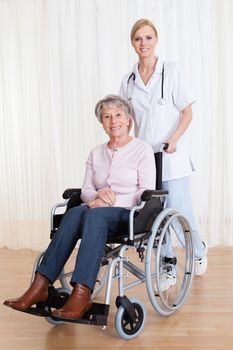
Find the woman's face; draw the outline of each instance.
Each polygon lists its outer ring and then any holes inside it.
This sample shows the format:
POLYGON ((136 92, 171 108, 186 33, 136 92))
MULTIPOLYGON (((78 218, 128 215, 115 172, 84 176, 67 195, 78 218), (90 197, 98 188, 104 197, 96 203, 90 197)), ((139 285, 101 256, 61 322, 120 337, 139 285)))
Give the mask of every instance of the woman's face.
POLYGON ((104 130, 109 136, 111 138, 126 136, 128 135, 129 131, 129 126, 130 120, 126 115, 125 111, 121 108, 117 107, 113 107, 105 106, 102 109, 101 118, 104 130))
POLYGON ((133 38, 132 43, 132 45, 134 48, 139 57, 144 58, 150 57, 150 56, 154 55, 155 45, 156 47, 157 42, 157 38, 154 31, 149 25, 145 25, 136 31, 133 38))

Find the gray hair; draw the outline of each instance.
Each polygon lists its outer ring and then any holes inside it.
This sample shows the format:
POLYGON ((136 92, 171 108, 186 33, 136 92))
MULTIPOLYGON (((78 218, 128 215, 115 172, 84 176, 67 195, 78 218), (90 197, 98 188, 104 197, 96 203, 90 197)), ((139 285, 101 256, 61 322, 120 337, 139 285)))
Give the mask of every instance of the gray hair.
POLYGON ((98 120, 102 123, 102 121, 101 116, 103 107, 106 106, 110 107, 113 106, 119 108, 121 108, 125 113, 128 118, 131 119, 131 110, 130 106, 124 99, 117 95, 109 95, 102 99, 96 104, 95 109, 95 114, 98 120))

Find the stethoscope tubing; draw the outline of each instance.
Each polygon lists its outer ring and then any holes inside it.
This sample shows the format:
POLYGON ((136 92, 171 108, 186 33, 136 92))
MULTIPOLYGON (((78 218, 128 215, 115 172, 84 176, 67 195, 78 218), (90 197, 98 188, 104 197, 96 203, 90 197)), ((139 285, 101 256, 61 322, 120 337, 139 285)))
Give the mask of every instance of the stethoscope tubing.
POLYGON ((161 99, 165 98, 164 97, 164 64, 163 62, 162 70, 161 85, 161 99))
MULTIPOLYGON (((164 66, 165 64, 163 63, 162 69, 161 86, 161 96, 158 100, 158 102, 160 105, 164 105, 166 102, 164 98, 164 74, 165 76, 164 71, 165 71, 164 66)), ((133 80, 133 84, 135 83, 136 76, 134 72, 132 72, 129 76, 127 82, 127 91, 131 80, 133 80)), ((128 101, 131 100, 132 97, 129 97, 127 96, 128 101)), ((134 89, 134 85, 133 86, 134 89)), ((133 91, 133 89, 131 90, 133 91)))

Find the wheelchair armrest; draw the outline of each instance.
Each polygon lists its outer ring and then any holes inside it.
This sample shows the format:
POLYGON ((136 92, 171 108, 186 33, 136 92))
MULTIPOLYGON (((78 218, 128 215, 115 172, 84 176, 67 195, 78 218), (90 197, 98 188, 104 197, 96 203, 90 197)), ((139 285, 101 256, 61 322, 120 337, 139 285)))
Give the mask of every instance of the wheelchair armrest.
POLYGON ((142 193, 141 198, 141 200, 144 201, 149 201, 152 197, 156 197, 165 196, 168 194, 168 191, 158 190, 146 190, 142 193))
POLYGON ((63 196, 62 194, 63 199, 68 199, 74 194, 79 195, 80 197, 81 193, 81 189, 79 188, 69 188, 71 189, 66 189, 63 194, 63 196))
POLYGON ((129 229, 129 238, 128 243, 133 245, 135 236, 135 234, 139 234, 149 232, 157 215, 163 210, 163 202, 160 198, 167 195, 169 191, 155 190, 145 190, 140 197, 142 201, 140 205, 132 208, 130 212, 129 229), (137 214, 135 217, 135 212, 137 214))
POLYGON ((65 214, 57 214, 57 209, 62 207, 66 207, 65 211, 66 211, 71 208, 74 207, 81 205, 82 201, 80 195, 81 197, 81 189, 79 188, 71 188, 65 190, 62 196, 65 201, 62 203, 58 203, 56 204, 52 207, 50 217, 52 218, 50 219, 51 225, 51 235, 53 235, 53 233, 58 227, 60 223, 62 215, 65 214))

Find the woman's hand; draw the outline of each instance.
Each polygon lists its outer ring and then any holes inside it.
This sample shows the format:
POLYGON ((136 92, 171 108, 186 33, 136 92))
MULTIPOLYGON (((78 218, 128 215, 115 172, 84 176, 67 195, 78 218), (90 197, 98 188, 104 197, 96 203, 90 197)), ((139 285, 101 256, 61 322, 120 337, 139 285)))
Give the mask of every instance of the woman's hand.
POLYGON ((111 188, 107 187, 102 189, 101 189, 97 191, 97 194, 96 199, 99 199, 103 201, 108 206, 113 206, 116 200, 116 196, 114 192, 113 192, 111 188))
POLYGON ((164 142, 168 144, 168 146, 164 151, 168 153, 172 153, 176 152, 177 148, 177 143, 171 140, 166 140, 168 141, 164 142))
POLYGON ((108 207, 112 207, 116 200, 116 196, 115 194, 110 188, 106 187, 97 191, 97 195, 96 198, 88 203, 89 208, 108 207))
POLYGON ((97 198, 94 200, 89 202, 88 205, 89 208, 95 208, 104 207, 108 207, 108 203, 107 205, 105 202, 98 198, 97 198))

